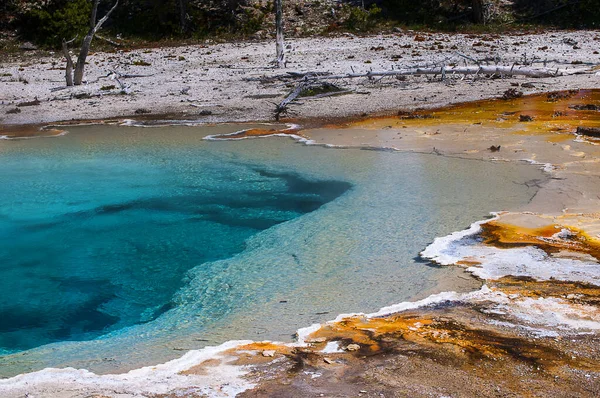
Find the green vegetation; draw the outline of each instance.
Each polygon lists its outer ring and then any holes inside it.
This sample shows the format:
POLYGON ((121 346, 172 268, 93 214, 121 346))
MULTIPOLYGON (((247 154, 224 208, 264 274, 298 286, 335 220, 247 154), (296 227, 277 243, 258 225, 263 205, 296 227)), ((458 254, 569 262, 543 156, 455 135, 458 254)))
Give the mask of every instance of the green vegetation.
POLYGON ((345 6, 348 13, 348 17, 344 22, 344 26, 351 31, 358 31, 367 32, 373 30, 376 26, 381 17, 382 9, 377 6, 378 5, 373 4, 367 10, 360 7, 349 6, 345 6))
POLYGON ((562 28, 596 28, 600 27, 600 0, 515 0, 515 12, 520 20, 531 23, 561 27, 562 28))
MULTIPOLYGON (((343 31, 364 33, 385 30, 398 26, 421 29, 446 30, 467 30, 472 32, 499 31, 525 27, 600 28, 600 0, 514 0, 510 1, 490 0, 370 0, 338 3, 331 0, 283 0, 286 35, 301 36, 343 31)), ((120 0, 119 5, 105 25, 106 35, 132 40, 172 42, 212 38, 233 39, 253 37, 268 38, 274 33, 274 12, 272 0, 120 0)), ((63 39, 69 40, 76 36, 81 40, 87 30, 92 0, 3 0, 0 5, 0 31, 17 30, 20 38, 48 48, 58 48, 63 39)), ((103 15, 114 4, 114 0, 101 0, 98 14, 103 15)))
POLYGON ((33 6, 18 17, 20 31, 24 38, 40 44, 55 47, 59 46, 63 39, 69 40, 76 36, 81 40, 89 28, 89 21, 91 9, 91 2, 87 0, 64 0, 51 2, 52 7, 33 6))

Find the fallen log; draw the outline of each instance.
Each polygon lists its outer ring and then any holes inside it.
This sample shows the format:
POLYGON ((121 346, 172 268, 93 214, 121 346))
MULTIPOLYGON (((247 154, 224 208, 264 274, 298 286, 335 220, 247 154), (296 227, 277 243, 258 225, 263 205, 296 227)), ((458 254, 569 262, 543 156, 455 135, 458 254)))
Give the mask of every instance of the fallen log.
POLYGON ((300 79, 306 76, 321 76, 332 75, 328 72, 303 72, 287 71, 289 72, 272 76, 250 77, 242 78, 243 81, 258 81, 264 83, 268 83, 273 81, 284 80, 295 80, 300 79))
POLYGON ((287 110, 287 106, 298 97, 303 90, 308 86, 307 77, 305 76, 302 82, 295 87, 289 95, 276 106, 275 117, 276 121, 280 121, 279 120, 281 113, 286 112, 287 110))
POLYGON ((447 66, 425 67, 410 68, 387 71, 371 71, 363 73, 351 73, 335 75, 321 76, 305 76, 310 80, 342 79, 382 77, 390 76, 429 75, 437 75, 446 76, 451 74, 468 75, 475 75, 479 74, 490 75, 513 76, 523 76, 539 78, 560 76, 585 73, 590 69, 536 68, 512 65, 513 66, 489 65, 478 65, 476 66, 447 66))

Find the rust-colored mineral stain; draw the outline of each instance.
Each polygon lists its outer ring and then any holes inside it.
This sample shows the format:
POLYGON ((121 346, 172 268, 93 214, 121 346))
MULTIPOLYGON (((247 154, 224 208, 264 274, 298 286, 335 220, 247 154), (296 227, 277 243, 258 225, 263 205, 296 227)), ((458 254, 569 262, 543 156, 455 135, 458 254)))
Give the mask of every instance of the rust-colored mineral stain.
POLYGON ((596 286, 584 283, 553 280, 549 281, 539 281, 526 277, 520 277, 508 276, 489 283, 493 287, 509 295, 517 294, 522 297, 538 298, 543 297, 553 297, 563 299, 575 304, 600 305, 600 286, 596 286))
POLYGON ((217 137, 225 139, 242 139, 247 138, 266 137, 276 135, 288 135, 297 134, 297 129, 248 129, 246 130, 241 130, 232 134, 224 134, 217 137))
POLYGON ((235 361, 231 362, 234 365, 238 365, 242 366, 247 365, 257 365, 269 363, 274 359, 283 355, 288 357, 294 355, 294 348, 284 344, 269 342, 254 342, 252 343, 243 345, 230 349, 226 353, 231 356, 236 357, 235 361))
POLYGON ((402 315, 379 318, 368 318, 361 316, 346 318, 341 321, 324 325, 309 337, 313 338, 324 338, 329 341, 342 340, 358 344, 362 347, 361 353, 365 353, 364 347, 373 352, 378 352, 381 348, 379 338, 384 335, 400 335, 409 333, 431 323, 431 319, 411 318, 406 317, 402 315))
MULTIPOLYGON (((541 342, 528 340, 510 330, 503 331, 472 321, 475 308, 456 303, 449 307, 439 308, 424 308, 380 318, 353 317, 344 319, 339 322, 327 324, 310 336, 314 338, 324 338, 328 341, 341 341, 343 345, 358 344, 362 347, 359 351, 347 351, 346 354, 362 357, 392 351, 403 352, 405 344, 415 344, 431 356, 444 352, 455 356, 464 362, 464 367, 471 367, 483 357, 493 361, 505 359, 529 364, 545 371, 556 374, 565 366, 581 369, 600 369, 599 360, 575 359, 568 353, 541 342)), ((317 349, 308 349, 317 354, 317 349)))
POLYGON ((600 260, 600 240, 591 237, 583 231, 573 227, 551 224, 537 228, 530 228, 503 223, 496 221, 492 221, 482 224, 481 234, 486 244, 501 248, 506 248, 532 245, 540 248, 550 254, 565 250, 588 254, 600 260), (565 237, 559 238, 554 235, 561 232, 563 229, 568 231, 565 237))
POLYGON ((227 138, 234 139, 238 139, 255 137, 259 137, 277 134, 280 133, 280 130, 270 129, 272 130, 262 129, 249 129, 247 130, 242 130, 233 134, 227 135, 227 138))
MULTIPOLYGON (((600 89, 552 93, 536 94, 510 100, 492 99, 465 103, 436 109, 418 110, 410 112, 400 111, 396 117, 389 116, 371 117, 348 123, 338 127, 359 127, 373 129, 379 129, 389 126, 416 127, 458 125, 480 125, 484 127, 492 127, 508 129, 514 134, 553 134, 552 143, 561 141, 556 135, 566 134, 566 139, 571 138, 577 127, 600 127, 599 111, 592 108, 600 106, 600 89)), ((337 126, 328 126, 332 128, 337 126)))
POLYGON ((58 128, 48 127, 46 128, 42 125, 0 125, 0 136, 4 136, 10 138, 26 138, 42 136, 49 137, 53 136, 57 136, 65 132, 58 128))
POLYGON ((472 260, 464 259, 466 260, 461 260, 456 262, 457 265, 468 266, 476 266, 481 265, 481 262, 476 260, 472 260))
POLYGON ((267 351, 272 350, 278 352, 285 352, 289 350, 287 346, 271 342, 254 342, 249 344, 239 346, 234 349, 236 351, 267 351))

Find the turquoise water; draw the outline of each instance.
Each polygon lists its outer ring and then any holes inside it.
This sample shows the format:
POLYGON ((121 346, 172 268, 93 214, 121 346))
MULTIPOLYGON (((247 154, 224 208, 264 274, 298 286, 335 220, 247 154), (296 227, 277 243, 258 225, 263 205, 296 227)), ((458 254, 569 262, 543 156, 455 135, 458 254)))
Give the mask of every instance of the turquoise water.
POLYGON ((222 142, 203 141, 204 135, 234 131, 239 126, 142 128, 107 126, 71 127, 68 136, 0 142, 1 185, 0 196, 0 341, 0 375, 5 376, 51 366, 84 367, 97 372, 123 370, 180 356, 181 351, 238 338, 289 340, 296 328, 333 318, 340 312, 373 311, 380 307, 424 295, 460 282, 444 280, 456 276, 447 270, 425 265, 415 257, 434 238, 462 228, 493 210, 514 209, 526 203, 535 191, 520 182, 544 178, 537 168, 523 165, 501 165, 424 155, 308 147, 284 138, 222 142))
POLYGON ((2 190, 0 197, 0 291, 5 292, 0 299, 0 350, 6 352, 23 350, 58 341, 91 339, 124 327, 151 321, 172 307, 172 296, 181 286, 186 272, 197 265, 229 257, 243 250, 245 240, 257 232, 315 210, 348 190, 351 184, 335 181, 307 180, 291 172, 271 172, 254 165, 233 161, 199 148, 178 150, 179 156, 171 150, 126 147, 91 153, 88 148, 61 146, 66 140, 45 142, 45 147, 9 152, 3 158, 2 190))

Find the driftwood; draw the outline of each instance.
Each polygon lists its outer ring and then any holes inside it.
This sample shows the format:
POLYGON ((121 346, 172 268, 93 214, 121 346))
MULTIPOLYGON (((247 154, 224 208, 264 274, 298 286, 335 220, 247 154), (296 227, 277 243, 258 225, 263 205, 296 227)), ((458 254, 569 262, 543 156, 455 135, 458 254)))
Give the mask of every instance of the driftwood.
POLYGON ((476 66, 444 66, 411 68, 387 71, 371 71, 363 73, 350 73, 337 75, 317 76, 306 76, 311 80, 345 79, 354 78, 367 78, 391 76, 430 75, 440 75, 443 77, 453 74, 464 75, 489 75, 512 76, 523 76, 540 78, 547 77, 552 77, 582 73, 588 70, 579 69, 574 70, 547 68, 534 68, 521 66, 481 65, 476 66))
MULTIPOLYGON (((354 90, 343 90, 338 87, 328 83, 323 83, 317 84, 311 83, 308 79, 307 75, 277 106, 276 104, 275 118, 278 122, 281 114, 286 112, 289 105, 293 102, 304 92, 311 89, 317 90, 321 89, 334 90, 319 93, 311 96, 304 96, 303 99, 308 100, 317 99, 347 94, 355 92, 354 90)), ((301 103, 297 102, 295 103, 299 104, 301 103)))
POLYGON ((295 87, 289 95, 276 106, 275 115, 275 120, 279 121, 281 113, 286 112, 288 105, 298 97, 304 89, 308 87, 309 84, 306 77, 305 77, 303 81, 295 87))
POLYGON ((120 92, 124 94, 128 94, 129 92, 129 85, 128 85, 124 83, 120 80, 124 76, 114 70, 110 70, 110 73, 106 76, 116 81, 119 85, 121 90, 120 92))
MULTIPOLYGON (((99 77, 92 81, 86 82, 89 84, 98 83, 102 79, 108 78, 112 79, 117 80, 117 82, 125 93, 129 90, 129 86, 121 82, 121 79, 148 77, 153 76, 153 74, 123 74, 114 70, 110 69, 108 73, 99 77)), ((64 90, 69 89, 74 89, 73 85, 62 86, 50 88, 50 92, 55 92, 64 90)))
POLYGON ((317 71, 302 72, 288 71, 287 73, 272 76, 250 77, 242 78, 243 81, 258 81, 263 83, 267 83, 280 80, 286 81, 289 80, 296 80, 302 78, 306 76, 327 76, 332 74, 329 72, 315 72, 317 71))
MULTIPOLYGON (((279 77, 283 79, 298 76, 302 76, 302 78, 294 89, 280 103, 276 105, 275 114, 275 118, 278 122, 281 114, 287 111, 288 105, 294 101, 302 92, 316 82, 326 80, 362 78, 386 77, 388 76, 393 77, 415 75, 439 75, 444 79, 449 75, 488 75, 511 76, 523 76, 539 78, 559 76, 586 72, 587 69, 570 70, 555 68, 534 68, 526 66, 485 65, 467 66, 444 66, 422 67, 417 67, 386 71, 370 71, 363 73, 351 73, 334 75, 319 73, 307 73, 303 74, 297 73, 289 73, 279 77)), ((322 94, 315 96, 319 98, 347 93, 351 91, 344 91, 340 92, 322 94)))

